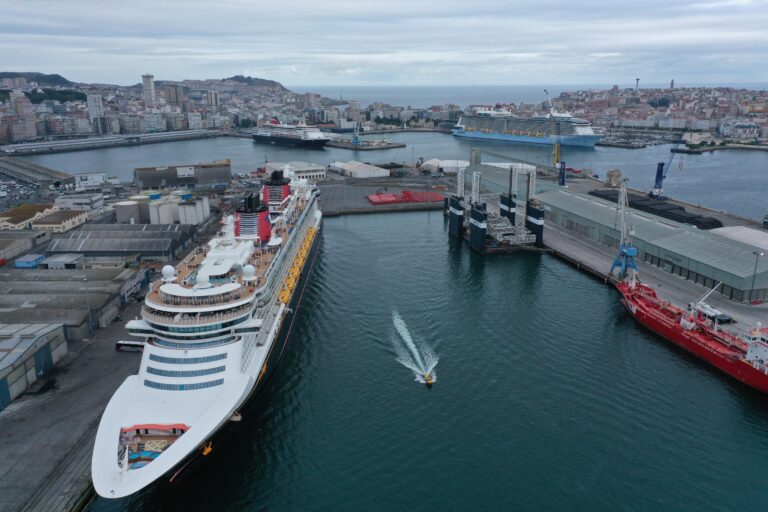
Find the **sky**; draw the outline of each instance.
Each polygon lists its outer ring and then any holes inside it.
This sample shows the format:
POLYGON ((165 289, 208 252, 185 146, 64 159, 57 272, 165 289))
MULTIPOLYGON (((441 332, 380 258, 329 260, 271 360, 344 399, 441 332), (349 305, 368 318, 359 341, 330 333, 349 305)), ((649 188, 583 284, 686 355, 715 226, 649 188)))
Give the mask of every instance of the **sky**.
POLYGON ((140 82, 140 74, 151 72, 157 80, 219 78, 240 74, 276 80, 286 85, 500 85, 633 83, 636 76, 646 83, 713 84, 764 84, 768 82, 768 0, 677 0, 609 1, 583 0, 557 2, 542 0, 295 0, 204 0, 137 0, 117 2, 110 0, 0 0, 0 71, 33 71, 58 73, 73 81, 128 85, 140 82))

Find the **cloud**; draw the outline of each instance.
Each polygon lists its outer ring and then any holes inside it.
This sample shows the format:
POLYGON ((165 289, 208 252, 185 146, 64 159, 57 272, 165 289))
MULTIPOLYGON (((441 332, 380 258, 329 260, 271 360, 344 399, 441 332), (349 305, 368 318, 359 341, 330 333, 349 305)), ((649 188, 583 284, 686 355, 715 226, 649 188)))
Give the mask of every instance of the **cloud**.
POLYGON ((663 83, 674 77, 678 83, 768 82, 765 50, 768 46, 768 6, 765 1, 736 0, 681 2, 654 0, 630 4, 592 0, 573 2, 488 0, 477 2, 450 0, 391 0, 387 2, 337 0, 320 4, 309 0, 280 2, 241 0, 217 2, 189 0, 102 2, 97 9, 90 0, 42 1, 5 4, 0 21, 0 51, 5 69, 57 72, 73 80, 136 84, 143 72, 152 71, 158 79, 215 78, 244 72, 297 85, 407 84, 412 85, 466 84, 577 84, 610 83, 642 77, 645 83, 663 83))

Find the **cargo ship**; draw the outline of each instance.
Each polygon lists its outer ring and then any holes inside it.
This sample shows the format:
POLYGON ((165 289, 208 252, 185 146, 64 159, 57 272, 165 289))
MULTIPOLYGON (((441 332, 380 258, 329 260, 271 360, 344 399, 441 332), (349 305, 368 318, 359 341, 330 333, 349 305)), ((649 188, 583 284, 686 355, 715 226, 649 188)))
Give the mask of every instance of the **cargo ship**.
POLYGON ((255 142, 297 147, 316 149, 322 149, 331 139, 316 127, 309 127, 305 125, 295 125, 279 124, 276 120, 271 123, 255 128, 251 134, 255 142))
POLYGON ((145 298, 140 318, 127 323, 128 332, 145 340, 139 372, 125 380, 111 398, 101 418, 95 441, 91 467, 94 488, 101 497, 116 498, 128 496, 159 480, 174 480, 189 466, 210 454, 229 423, 243 420, 244 407, 263 387, 285 352, 290 332, 317 254, 322 218, 315 185, 275 170, 259 194, 250 194, 232 215, 223 217, 221 231, 210 242, 192 251, 177 267, 166 265, 145 298))
POLYGON ((529 144, 552 145, 558 143, 562 146, 570 146, 593 147, 603 136, 595 133, 590 122, 582 119, 576 118, 566 113, 557 113, 553 111, 548 114, 529 117, 516 116, 506 111, 480 110, 474 115, 462 115, 452 130, 453 135, 457 137, 511 142, 529 144))
POLYGON ((660 297, 653 288, 639 281, 636 262, 637 250, 632 243, 625 181, 620 190, 618 211, 622 234, 618 254, 612 265, 611 275, 617 277, 614 283, 621 296, 621 302, 632 316, 646 328, 734 378, 761 392, 768 393, 768 329, 759 323, 738 335, 723 329, 719 323, 719 316, 711 314, 704 301, 720 287, 719 283, 699 300, 683 309, 660 297))
POLYGON ((638 281, 618 281, 616 287, 622 296, 621 301, 631 315, 645 327, 743 383, 764 393, 768 393, 768 328, 762 327, 759 323, 738 336, 722 329, 715 318, 708 314, 702 302, 689 305, 687 309, 682 309, 659 297, 653 288, 638 281))

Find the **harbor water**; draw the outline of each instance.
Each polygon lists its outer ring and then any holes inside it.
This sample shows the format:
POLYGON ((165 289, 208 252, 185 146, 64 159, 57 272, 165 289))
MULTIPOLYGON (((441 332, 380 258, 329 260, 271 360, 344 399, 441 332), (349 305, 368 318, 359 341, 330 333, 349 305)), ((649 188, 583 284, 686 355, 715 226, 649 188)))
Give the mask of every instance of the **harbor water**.
MULTIPOLYGON (((132 181, 134 167, 186 164, 230 158, 235 172, 249 172, 262 165, 265 160, 283 162, 298 160, 325 165, 335 161, 357 160, 372 163, 411 162, 419 158, 459 159, 468 160, 471 148, 479 148, 499 155, 484 154, 482 159, 487 162, 502 161, 512 158, 543 164, 551 162, 552 148, 548 147, 460 139, 448 134, 433 132, 403 132, 383 135, 367 135, 362 138, 377 139, 384 137, 395 142, 405 143, 408 147, 371 152, 358 152, 334 148, 319 150, 287 148, 254 143, 250 139, 230 137, 93 150, 24 157, 36 163, 72 173, 87 172, 105 172, 126 181, 132 181)), ((768 210, 768 152, 744 150, 724 150, 700 155, 677 155, 670 167, 664 191, 673 198, 761 220, 768 210)), ((563 147, 562 158, 569 167, 591 169, 603 179, 609 169, 619 168, 630 180, 630 187, 647 191, 653 184, 657 161, 667 161, 670 145, 661 145, 634 150, 604 147, 588 148, 563 147)))
POLYGON ((96 500, 88 511, 218 510, 235 511, 287 510, 412 511, 456 510, 683 511, 718 510, 765 510, 768 499, 765 483, 768 454, 768 399, 642 329, 621 307, 615 290, 544 253, 481 257, 449 242, 443 216, 435 212, 339 217, 325 221, 319 258, 286 355, 263 394, 207 459, 173 486, 160 485, 124 501, 96 500), (428 360, 439 377, 431 390, 414 378, 414 372, 403 361, 404 347, 414 361, 428 360))

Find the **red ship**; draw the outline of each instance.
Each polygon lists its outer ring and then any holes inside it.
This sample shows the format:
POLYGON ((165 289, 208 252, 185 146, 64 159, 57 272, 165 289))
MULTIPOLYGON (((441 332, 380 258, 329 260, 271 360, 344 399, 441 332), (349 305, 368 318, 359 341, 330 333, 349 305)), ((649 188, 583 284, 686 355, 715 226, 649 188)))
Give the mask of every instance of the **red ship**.
POLYGON ((631 279, 617 282, 616 287, 622 295, 621 302, 635 319, 652 331, 749 386, 768 394, 768 328, 757 325, 739 337, 721 329, 716 322, 703 314, 698 307, 701 302, 691 305, 687 311, 659 298, 654 289, 647 285, 631 279))
POLYGON ((683 309, 659 297, 653 288, 638 281, 636 264, 637 248, 632 245, 632 231, 626 192, 626 182, 622 182, 619 196, 618 211, 622 234, 618 253, 611 269, 611 275, 617 270, 618 278, 614 283, 622 296, 621 301, 633 317, 647 328, 745 384, 768 394, 768 330, 759 323, 739 336, 723 330, 718 324, 716 318, 705 315, 702 311, 705 299, 719 287, 720 283, 697 302, 689 305, 687 309, 683 309))

